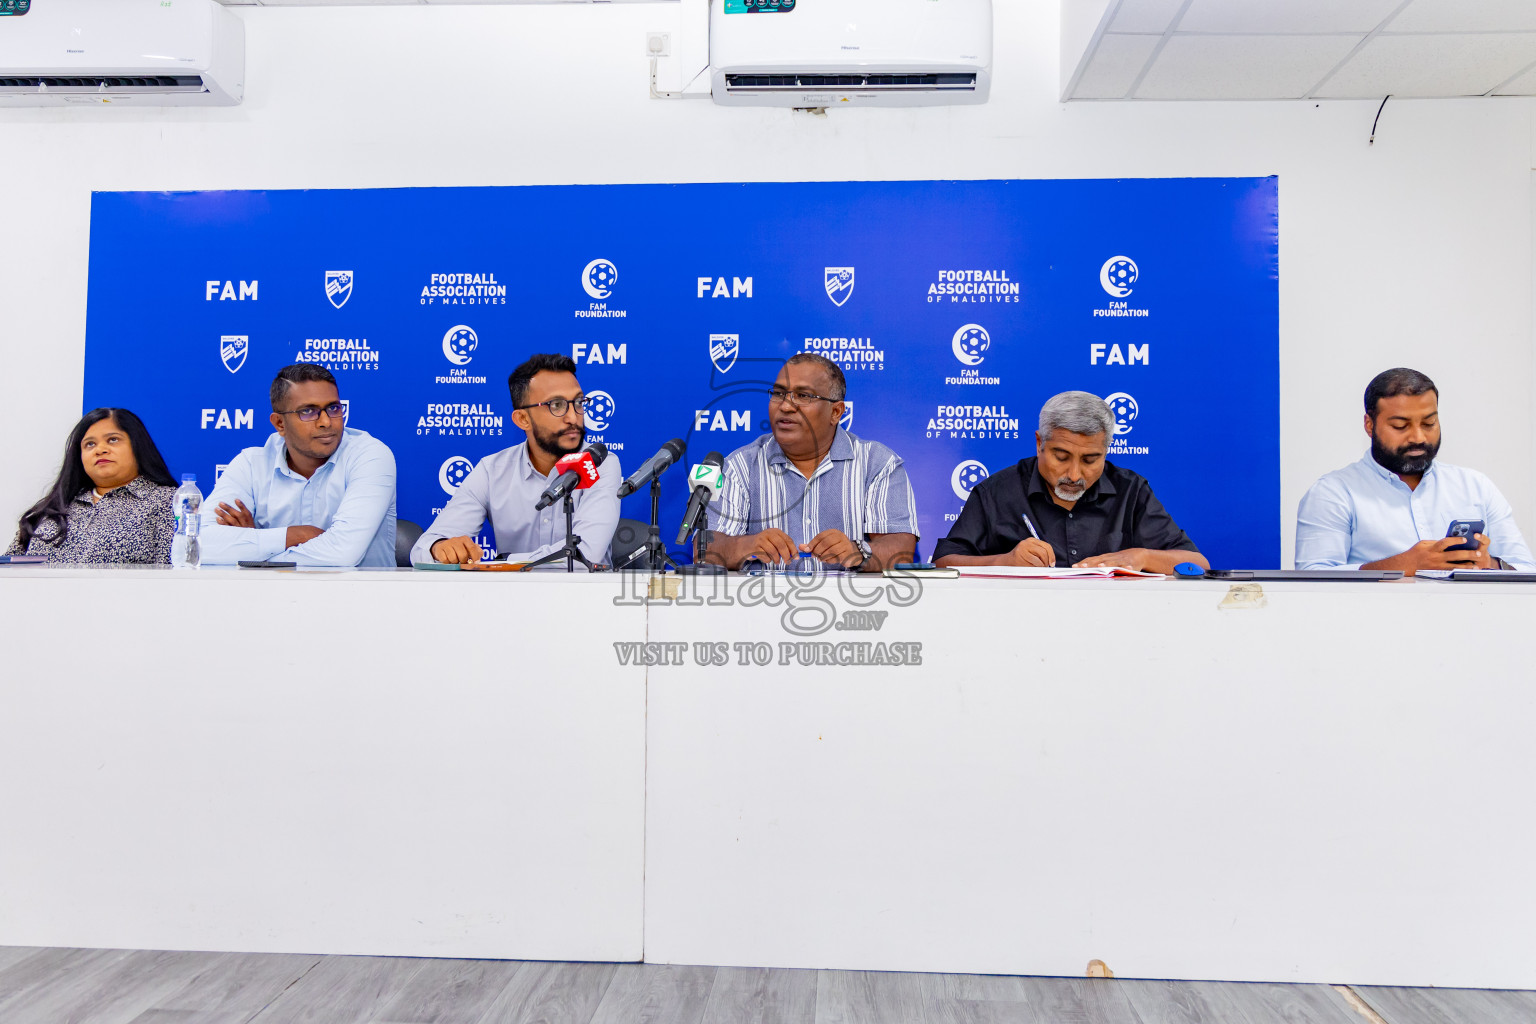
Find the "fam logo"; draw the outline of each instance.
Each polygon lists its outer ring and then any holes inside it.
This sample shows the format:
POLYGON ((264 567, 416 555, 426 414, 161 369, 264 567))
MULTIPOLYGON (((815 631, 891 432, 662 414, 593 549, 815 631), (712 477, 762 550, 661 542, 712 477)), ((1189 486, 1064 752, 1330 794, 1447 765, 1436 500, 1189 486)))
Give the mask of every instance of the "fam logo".
POLYGON ((836 364, 846 373, 865 370, 885 370, 885 351, 876 347, 871 337, 806 337, 803 343, 803 351, 816 353, 836 364))
POLYGON ((1099 274, 1099 284, 1112 300, 1106 307, 1097 308, 1092 311, 1093 317, 1118 318, 1143 318, 1151 315, 1148 308, 1130 308, 1124 299, 1131 295, 1134 286, 1139 280, 1139 269, 1135 261, 1125 255, 1118 255, 1106 260, 1101 267, 1099 274))
POLYGON ((232 373, 238 372, 245 363, 249 348, 249 336, 220 336, 220 353, 222 361, 228 371, 232 373))
POLYGON ((927 302, 943 302, 946 296, 951 303, 1020 303, 1020 283, 1010 280, 1007 270, 992 270, 941 270, 927 292, 927 302))
POLYGON ((605 300, 610 297, 617 281, 618 272, 615 264, 610 260, 599 258, 588 263, 582 272, 582 285, 587 294, 594 299, 605 300))
POLYGON ((337 309, 342 308, 351 296, 354 282, 354 272, 349 270, 330 270, 325 272, 325 278, 324 282, 326 295, 331 304, 337 309))
POLYGON ((1134 261, 1127 256, 1119 255, 1106 260, 1100 271, 1100 283, 1106 293, 1115 298, 1124 298, 1130 295, 1139 276, 1139 269, 1134 261))
POLYGON ((616 410, 616 404, 612 396, 607 392, 599 390, 586 393, 583 411, 584 424, 587 430, 601 432, 607 430, 614 417, 616 410))
POLYGON ((729 372, 738 357, 740 347, 739 334, 711 334, 709 340, 709 352, 711 360, 716 370, 723 374, 729 372))
POLYGON ((1123 438, 1132 431, 1134 423, 1139 416, 1139 405, 1134 397, 1125 392, 1117 392, 1106 397, 1105 400, 1115 421, 1114 437, 1109 440, 1107 454, 1114 456, 1135 455, 1150 455, 1150 447, 1145 445, 1131 445, 1123 438))
POLYGON ((470 474, 474 467, 470 460, 462 456, 455 455, 449 458, 441 465, 438 478, 441 487, 449 496, 454 495, 470 474))
POLYGON ((964 367, 957 376, 945 376, 945 384, 968 385, 1001 385, 1001 377, 983 376, 974 368, 983 362, 992 342, 989 332, 979 324, 969 323, 959 328, 952 337, 952 351, 955 357, 964 367))
POLYGON ((1133 423, 1139 413, 1139 408, 1135 398, 1126 393, 1118 392, 1105 397, 1105 401, 1115 419, 1114 435, 1118 436, 1127 434, 1131 432, 1133 423))
POLYGON ((951 484, 953 492, 963 501, 968 499, 973 489, 989 476, 989 471, 984 464, 976 460, 966 460, 959 463, 951 473, 951 484))
POLYGON ((627 364, 627 343, 615 345, 610 343, 606 345, 606 359, 603 344, 577 342, 572 344, 571 355, 572 361, 581 364, 627 364))
POLYGON ((845 410, 839 421, 839 425, 841 429, 851 432, 853 421, 853 415, 854 405, 853 400, 844 399, 845 410))
POLYGON ((254 409, 202 408, 200 412, 200 429, 254 429, 254 409))
POLYGON ((581 284, 587 295, 593 300, 585 310, 579 309, 575 311, 575 318, 627 318, 627 310, 609 310, 606 301, 613 293, 616 286, 618 275, 617 267, 611 260, 599 258, 591 261, 584 267, 581 276, 581 284))
POLYGON ((498 283, 493 272, 478 273, 434 273, 430 275, 429 284, 423 287, 420 296, 420 305, 506 305, 507 286, 498 283))
POLYGON ((753 431, 752 410, 729 410, 716 407, 712 409, 696 409, 694 430, 699 432, 712 431, 753 431))
POLYGON ((442 350, 448 361, 456 366, 464 366, 471 362, 475 351, 478 347, 478 336, 471 327, 462 324, 451 327, 445 334, 442 341, 442 350))
POLYGON ((697 278, 697 298, 753 298, 753 277, 749 276, 745 278, 727 277, 714 278, 705 276, 697 278))
POLYGON ((824 286, 828 297, 833 304, 839 307, 843 306, 852 295, 855 284, 855 267, 826 267, 824 271, 824 286))
POLYGON ((258 301, 259 281, 231 281, 209 280, 205 282, 205 301, 258 301))
POLYGON ((956 358, 965 366, 976 366, 984 361, 985 355, 991 345, 990 335, 985 328, 977 324, 965 324, 954 333, 952 340, 952 350, 956 358))

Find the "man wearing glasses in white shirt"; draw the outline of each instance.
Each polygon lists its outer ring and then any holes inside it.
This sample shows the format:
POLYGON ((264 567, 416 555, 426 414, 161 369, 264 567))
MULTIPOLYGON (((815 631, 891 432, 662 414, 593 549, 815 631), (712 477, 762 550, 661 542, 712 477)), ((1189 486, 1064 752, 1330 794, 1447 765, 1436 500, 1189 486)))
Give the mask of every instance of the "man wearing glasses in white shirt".
POLYGON ((872 573, 913 559, 918 538, 916 502, 902 459, 884 444, 855 436, 839 425, 846 408, 846 380, 841 368, 821 355, 801 351, 787 360, 768 392, 771 432, 731 453, 725 462, 723 487, 708 515, 710 535, 707 559, 735 570, 748 561, 801 566, 806 555, 822 564, 872 573))
MULTIPOLYGON (((561 504, 535 511, 540 495, 554 479, 557 459, 581 450, 585 439, 584 394, 575 375, 576 365, 568 356, 538 353, 516 368, 508 379, 513 422, 525 432, 527 441, 481 459, 412 550, 412 562, 473 563, 483 559, 484 551, 471 535, 489 520, 497 549, 510 562, 531 562, 565 547, 565 520, 561 504)), ((593 563, 605 562, 620 515, 618 488, 623 478, 619 458, 611 452, 599 468, 599 480, 592 487, 575 491, 572 529, 586 558, 593 563)))
POLYGON ((201 557, 204 564, 230 564, 240 561, 289 560, 303 566, 388 567, 395 566, 396 498, 396 465, 391 449, 368 433, 345 426, 345 413, 333 375, 321 365, 295 364, 280 369, 270 389, 274 433, 262 447, 247 448, 234 458, 201 508, 201 557))

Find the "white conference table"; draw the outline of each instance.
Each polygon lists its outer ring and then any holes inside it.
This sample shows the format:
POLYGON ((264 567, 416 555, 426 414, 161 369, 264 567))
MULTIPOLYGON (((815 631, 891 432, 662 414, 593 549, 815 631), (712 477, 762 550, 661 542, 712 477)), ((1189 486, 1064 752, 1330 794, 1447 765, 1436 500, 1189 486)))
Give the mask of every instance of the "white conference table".
POLYGON ((1532 946, 1536 701, 1528 655, 1536 589, 1498 584, 1264 584, 1264 606, 1221 610, 1228 584, 1202 581, 870 581, 815 581, 730 577, 697 601, 646 601, 619 575, 82 571, 31 568, 0 573, 0 608, 13 636, 0 720, 0 944, 97 945, 1077 975, 1096 957, 1123 976, 1536 988, 1532 946), (900 659, 921 644, 920 665, 836 664, 871 643, 900 659))

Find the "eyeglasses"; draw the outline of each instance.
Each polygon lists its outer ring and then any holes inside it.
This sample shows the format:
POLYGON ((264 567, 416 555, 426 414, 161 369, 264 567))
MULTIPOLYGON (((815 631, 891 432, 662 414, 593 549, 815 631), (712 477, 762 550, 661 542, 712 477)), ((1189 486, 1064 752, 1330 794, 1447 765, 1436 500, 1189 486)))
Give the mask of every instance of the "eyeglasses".
POLYGON ((285 415, 289 414, 296 415, 301 421, 311 422, 317 419, 322 411, 331 419, 342 419, 344 412, 345 406, 339 400, 324 407, 314 406, 305 406, 294 410, 278 411, 285 415))
POLYGON ((805 390, 796 390, 792 391, 774 386, 766 392, 774 403, 782 403, 787 400, 795 407, 807 405, 814 401, 838 402, 842 400, 819 395, 805 390))
POLYGON ((570 400, 560 397, 555 397, 544 402, 515 407, 524 410, 542 406, 547 408, 551 415, 557 418, 564 416, 568 408, 573 408, 579 413, 584 412, 584 407, 587 401, 586 397, 570 400))

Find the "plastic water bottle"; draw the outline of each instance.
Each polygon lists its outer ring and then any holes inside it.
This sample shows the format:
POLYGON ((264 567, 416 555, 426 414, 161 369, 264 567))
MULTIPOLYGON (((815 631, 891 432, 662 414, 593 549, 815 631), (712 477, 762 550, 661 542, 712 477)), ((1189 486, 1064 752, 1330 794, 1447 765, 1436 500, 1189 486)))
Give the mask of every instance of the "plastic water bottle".
POLYGON ((173 500, 173 510, 175 517, 175 531, 171 555, 171 566, 176 569, 197 569, 200 564, 200 510, 203 497, 196 484, 196 474, 182 474, 182 483, 175 493, 173 500))

